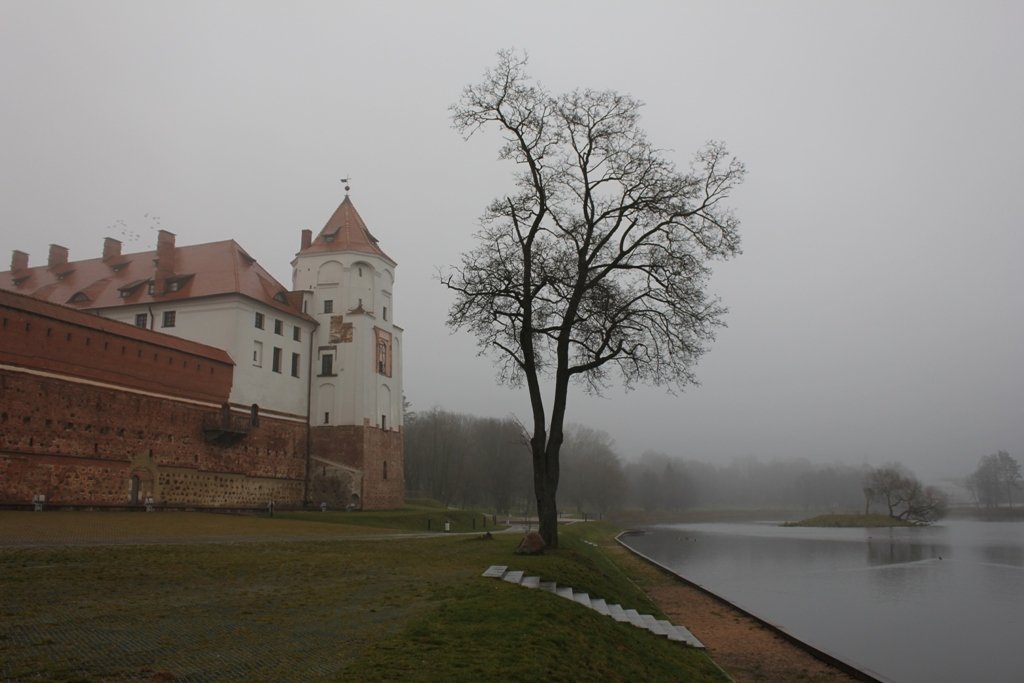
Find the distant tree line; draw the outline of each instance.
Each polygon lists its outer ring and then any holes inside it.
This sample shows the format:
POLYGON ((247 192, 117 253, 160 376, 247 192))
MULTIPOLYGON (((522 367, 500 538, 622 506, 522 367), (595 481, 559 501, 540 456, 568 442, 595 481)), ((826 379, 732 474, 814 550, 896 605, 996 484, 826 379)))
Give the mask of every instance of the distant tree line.
MULTIPOLYGON (((574 424, 567 428, 561 455, 561 482, 558 498, 559 512, 599 518, 623 509, 663 512, 716 508, 743 509, 786 509, 804 512, 881 512, 908 521, 927 522, 940 518, 946 512, 947 498, 936 488, 924 486, 913 473, 897 463, 878 467, 815 464, 805 459, 763 461, 753 457, 736 459, 726 465, 712 464, 649 450, 633 462, 624 461, 607 432, 574 424)), ((501 514, 535 514, 529 434, 516 419, 468 416, 435 408, 423 413, 405 412, 405 471, 408 496, 434 499, 448 506, 481 508, 501 514)), ((1021 499, 1022 477, 1020 464, 1004 450, 982 458, 976 470, 964 483, 980 507, 1012 506, 1021 499)))

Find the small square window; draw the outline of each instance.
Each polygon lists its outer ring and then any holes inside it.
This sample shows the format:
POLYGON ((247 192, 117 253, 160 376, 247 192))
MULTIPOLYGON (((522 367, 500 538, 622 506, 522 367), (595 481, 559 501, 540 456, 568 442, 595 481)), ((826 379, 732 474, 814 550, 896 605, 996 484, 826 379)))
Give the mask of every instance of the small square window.
POLYGON ((274 333, 279 335, 283 335, 283 321, 278 319, 274 319, 274 333))
POLYGON ((254 324, 257 329, 264 329, 265 323, 264 314, 260 312, 256 312, 255 317, 254 324))
POLYGON ((135 326, 141 328, 145 329, 148 325, 148 317, 146 313, 140 313, 135 315, 135 326))
POLYGON ((333 300, 329 299, 325 299, 323 303, 323 313, 333 313, 333 300))
POLYGON ((176 311, 164 311, 162 321, 162 327, 175 327, 176 321, 176 311))

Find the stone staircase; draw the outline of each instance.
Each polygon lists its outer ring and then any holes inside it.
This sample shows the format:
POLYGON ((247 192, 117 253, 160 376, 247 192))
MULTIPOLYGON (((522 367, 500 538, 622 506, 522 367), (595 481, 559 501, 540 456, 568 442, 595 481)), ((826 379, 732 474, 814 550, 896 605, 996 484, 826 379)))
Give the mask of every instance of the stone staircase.
POLYGON ((696 648, 704 649, 704 645, 689 631, 683 626, 673 624, 666 620, 660 620, 649 614, 639 614, 635 609, 625 609, 619 604, 607 604, 603 598, 594 598, 583 592, 576 592, 569 586, 559 586, 554 582, 542 581, 540 577, 532 576, 525 576, 523 571, 509 570, 507 566, 493 565, 483 573, 483 577, 498 579, 528 588, 543 590, 575 602, 622 623, 629 623, 636 627, 645 629, 656 635, 696 648))

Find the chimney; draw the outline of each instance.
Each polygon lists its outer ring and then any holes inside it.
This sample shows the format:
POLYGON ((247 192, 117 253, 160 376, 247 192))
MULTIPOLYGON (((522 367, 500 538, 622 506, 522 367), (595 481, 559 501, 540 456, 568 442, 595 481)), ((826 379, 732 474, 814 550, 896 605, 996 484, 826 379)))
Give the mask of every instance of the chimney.
POLYGON ((312 231, 309 229, 303 229, 301 233, 301 246, 300 251, 308 249, 311 245, 312 241, 312 231))
POLYGON ((68 264, 68 259, 69 253, 68 248, 55 244, 51 244, 49 249, 48 262, 48 267, 52 268, 68 264))
POLYGON ((175 269, 175 235, 165 230, 160 230, 158 234, 155 285, 155 293, 158 295, 165 294, 167 287, 167 279, 174 275, 175 269))
POLYGON ((16 271, 28 268, 28 263, 29 255, 25 252, 18 250, 13 250, 12 254, 11 269, 12 271, 16 271))
POLYGON ((122 244, 119 240, 108 237, 104 239, 102 261, 108 261, 120 257, 122 244))

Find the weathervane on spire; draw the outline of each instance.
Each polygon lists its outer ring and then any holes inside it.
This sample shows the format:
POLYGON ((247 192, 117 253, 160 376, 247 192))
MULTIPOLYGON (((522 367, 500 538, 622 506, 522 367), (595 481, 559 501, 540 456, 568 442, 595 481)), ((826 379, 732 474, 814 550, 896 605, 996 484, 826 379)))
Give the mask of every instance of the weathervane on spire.
POLYGON ((349 186, 350 177, 346 177, 339 180, 344 183, 344 187, 347 197, 350 190, 350 184, 349 186))

